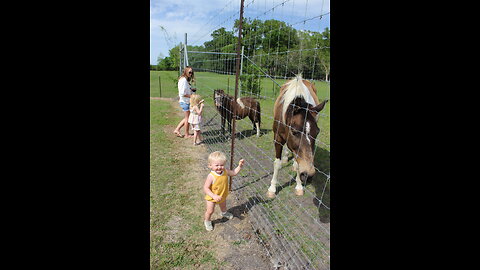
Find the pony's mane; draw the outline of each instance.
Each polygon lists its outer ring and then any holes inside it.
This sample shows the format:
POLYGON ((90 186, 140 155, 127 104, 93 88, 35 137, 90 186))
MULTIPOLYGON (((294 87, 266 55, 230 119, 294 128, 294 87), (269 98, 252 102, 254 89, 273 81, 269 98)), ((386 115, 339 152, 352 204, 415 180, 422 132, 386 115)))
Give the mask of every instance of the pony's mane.
POLYGON ((283 103, 282 108, 282 117, 283 123, 285 123, 286 117, 286 113, 289 106, 294 100, 297 96, 302 97, 308 103, 314 106, 316 105, 314 99, 310 93, 309 89, 305 86, 302 80, 302 75, 298 74, 295 79, 293 79, 286 83, 286 89, 283 96, 282 95, 281 102, 283 103))
MULTIPOLYGON (((215 91, 221 94, 225 97, 226 97, 231 100, 235 99, 234 98, 234 96, 232 96, 226 93, 225 92, 223 89, 216 89, 213 91, 215 91)), ((241 99, 242 99, 242 97, 238 97, 236 101, 239 106, 243 109, 245 108, 245 106, 241 99)))

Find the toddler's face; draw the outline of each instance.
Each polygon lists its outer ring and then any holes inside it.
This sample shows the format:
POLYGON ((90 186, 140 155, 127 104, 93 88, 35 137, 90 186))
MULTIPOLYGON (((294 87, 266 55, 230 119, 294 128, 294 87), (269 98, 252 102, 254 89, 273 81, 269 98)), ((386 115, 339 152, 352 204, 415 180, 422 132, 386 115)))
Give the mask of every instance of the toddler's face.
POLYGON ((221 174, 224 169, 224 166, 225 162, 223 161, 212 161, 209 165, 208 167, 212 170, 216 172, 217 174, 221 174))

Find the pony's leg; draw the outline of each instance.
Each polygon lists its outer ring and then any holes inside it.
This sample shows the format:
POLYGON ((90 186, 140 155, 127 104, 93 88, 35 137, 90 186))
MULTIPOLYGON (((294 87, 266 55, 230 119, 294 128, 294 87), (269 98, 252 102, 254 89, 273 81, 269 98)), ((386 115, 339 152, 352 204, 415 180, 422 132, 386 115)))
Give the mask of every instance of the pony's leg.
POLYGON ((223 136, 225 133, 225 115, 222 111, 221 116, 221 130, 223 136))
POLYGON ((252 111, 251 113, 250 111, 248 116, 250 120, 252 123, 253 127, 253 131, 256 131, 256 137, 259 137, 260 135, 260 128, 258 120, 254 117, 256 116, 252 116, 252 111))
POLYGON ((298 163, 295 161, 294 160, 293 167, 296 172, 296 181, 295 194, 299 196, 302 196, 304 193, 302 182, 300 178, 298 163))
POLYGON ((275 196, 276 190, 276 186, 278 181, 277 179, 278 175, 278 171, 280 170, 282 164, 281 161, 281 156, 283 145, 275 142, 276 158, 274 162, 274 169, 273 176, 272 178, 270 187, 268 188, 267 195, 268 198, 274 198, 275 196))
POLYGON ((233 112, 229 112, 227 120, 228 122, 228 128, 229 134, 231 134, 233 126, 232 127, 233 123, 233 112))

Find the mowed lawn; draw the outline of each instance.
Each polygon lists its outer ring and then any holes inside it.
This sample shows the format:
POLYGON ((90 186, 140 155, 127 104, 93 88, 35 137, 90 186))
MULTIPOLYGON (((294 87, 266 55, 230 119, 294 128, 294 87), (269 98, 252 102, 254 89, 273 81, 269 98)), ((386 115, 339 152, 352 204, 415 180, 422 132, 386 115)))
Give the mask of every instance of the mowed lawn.
MULTIPOLYGON (((151 158, 151 188, 150 192, 151 218, 151 269, 184 269, 203 268, 198 266, 209 265, 210 269, 222 269, 222 263, 217 261, 207 247, 212 243, 205 237, 203 225, 198 220, 198 211, 203 211, 203 205, 196 209, 191 207, 192 195, 187 193, 177 192, 171 189, 181 187, 185 179, 183 172, 192 169, 186 165, 198 163, 198 161, 184 156, 180 152, 183 147, 175 143, 165 131, 170 130, 181 120, 181 116, 177 114, 168 101, 160 100, 151 100, 151 132, 150 152, 151 158), (188 224, 188 229, 178 229, 178 232, 172 231, 172 224, 179 223, 188 224), (171 240, 171 234, 178 236, 171 240)), ((261 97, 257 98, 261 102, 262 120, 261 129, 263 133, 261 137, 250 141, 265 153, 273 158, 273 107, 279 88, 268 78, 262 80, 262 86, 261 97)), ((197 93, 203 96, 208 106, 213 107, 213 89, 222 89, 234 96, 235 76, 218 74, 207 72, 195 72, 197 93)), ((177 83, 178 71, 151 71, 150 90, 150 97, 174 98, 178 96, 177 83)), ((327 151, 316 151, 329 154, 330 148, 330 103, 327 103, 318 122, 321 131, 317 139, 317 146, 327 151)), ((328 83, 315 81, 319 100, 330 99, 330 87, 328 83)), ((237 121, 237 131, 248 130, 252 128, 250 121, 246 119, 237 121)), ((329 162, 321 165, 320 170, 329 173, 329 162)), ((276 80, 281 85, 287 80, 276 80)), ((212 118, 212 114, 206 115, 206 119, 212 118)))
POLYGON ((172 106, 171 102, 163 100, 150 100, 150 269, 221 269, 222 264, 215 259, 215 255, 211 250, 212 241, 210 236, 205 233, 205 229, 201 221, 204 210, 204 205, 201 199, 201 186, 196 181, 201 178, 190 171, 200 171, 196 166, 202 166, 194 157, 185 155, 185 151, 190 151, 183 140, 177 140, 170 132, 181 119, 172 106))
MULTIPOLYGON (((235 89, 235 76, 218 74, 210 72, 195 72, 195 77, 196 81, 194 86, 198 89, 197 93, 201 95, 206 101, 207 105, 213 106, 213 89, 223 89, 233 97, 235 89)), ((261 104, 262 120, 261 128, 271 131, 273 123, 273 106, 279 91, 279 87, 274 82, 268 78, 261 79, 261 91, 259 100, 261 104)), ((177 97, 178 93, 177 85, 178 71, 151 71, 150 97, 160 97, 159 76, 161 81, 161 97, 173 98, 177 97)), ((330 101, 322 111, 318 124, 321 132, 317 138, 317 145, 325 150, 330 151, 330 101)), ((322 81, 314 81, 319 100, 330 99, 330 84, 322 81)), ((251 125, 248 120, 243 121, 237 121, 238 128, 243 129, 251 129, 251 125)), ((273 135, 265 137, 259 141, 259 146, 272 144, 273 135)), ((281 87, 287 80, 279 79, 276 81, 281 87)))

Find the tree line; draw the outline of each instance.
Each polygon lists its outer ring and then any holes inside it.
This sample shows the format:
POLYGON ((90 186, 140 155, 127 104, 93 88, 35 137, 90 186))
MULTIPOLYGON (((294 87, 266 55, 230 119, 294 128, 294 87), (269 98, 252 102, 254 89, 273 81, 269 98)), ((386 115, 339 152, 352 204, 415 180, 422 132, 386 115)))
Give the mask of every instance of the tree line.
MULTIPOLYGON (((243 73, 247 76, 258 76, 266 73, 271 76, 284 77, 292 77, 294 73, 302 72, 304 78, 313 79, 329 80, 330 72, 330 30, 326 27, 323 32, 319 32, 304 30, 297 30, 282 21, 272 19, 263 21, 255 19, 244 18, 242 25, 242 46, 244 46, 244 55, 252 61, 243 61, 243 73)), ((216 30, 211 34, 211 39, 200 46, 187 46, 187 51, 199 51, 229 53, 236 53, 237 37, 234 33, 238 31, 239 20, 235 20, 233 31, 228 31, 223 27, 216 30)), ((208 70, 232 74, 235 73, 236 55, 189 53, 189 64, 200 70, 208 70)), ((157 59, 157 70, 178 70, 180 53, 179 46, 169 49, 169 57, 157 59)))

